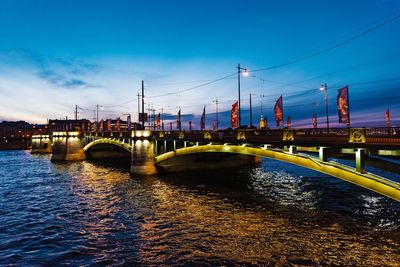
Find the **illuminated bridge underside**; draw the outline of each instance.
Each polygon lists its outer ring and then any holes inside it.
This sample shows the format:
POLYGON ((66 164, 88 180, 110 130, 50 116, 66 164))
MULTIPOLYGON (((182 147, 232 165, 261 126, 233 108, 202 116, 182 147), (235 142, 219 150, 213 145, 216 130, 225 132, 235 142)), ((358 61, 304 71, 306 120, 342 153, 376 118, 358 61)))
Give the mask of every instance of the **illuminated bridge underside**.
POLYGON ((86 152, 88 150, 92 147, 96 145, 103 144, 108 144, 112 145, 117 146, 125 150, 130 153, 132 148, 131 145, 112 139, 100 138, 102 139, 97 139, 91 142, 84 147, 83 150, 84 151, 86 152))
POLYGON ((280 150, 276 150, 242 146, 230 145, 205 145, 201 146, 197 146, 182 148, 160 155, 155 158, 155 164, 160 163, 173 157, 178 156, 198 153, 213 152, 233 153, 264 157, 286 162, 307 168, 336 177, 360 186, 386 196, 398 201, 400 201, 400 184, 371 173, 359 173, 353 168, 340 164, 332 162, 324 162, 316 158, 303 154, 291 154, 280 150))

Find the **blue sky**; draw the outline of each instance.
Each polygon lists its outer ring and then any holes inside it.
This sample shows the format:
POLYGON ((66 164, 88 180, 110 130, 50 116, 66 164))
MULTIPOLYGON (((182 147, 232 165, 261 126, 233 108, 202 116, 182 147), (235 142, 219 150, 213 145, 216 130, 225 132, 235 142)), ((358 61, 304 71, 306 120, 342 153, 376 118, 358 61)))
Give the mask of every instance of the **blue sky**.
POLYGON ((330 116, 333 123, 337 122, 336 95, 339 88, 349 84, 352 124, 360 126, 377 125, 384 126, 385 110, 390 107, 393 123, 398 124, 400 109, 398 103, 400 99, 400 19, 395 20, 363 36, 327 52, 295 64, 264 71, 252 72, 254 70, 286 63, 294 59, 312 54, 351 38, 400 13, 400 1, 255 1, 160 1, 48 1, 40 0, 34 1, 2 0, 0 6, 0 120, 24 120, 41 124, 48 118, 72 117, 75 105, 82 107, 80 117, 93 118, 93 110, 97 104, 101 105, 100 118, 114 118, 131 112, 136 119, 137 109, 137 96, 142 78, 146 86, 146 104, 171 115, 166 118, 173 118, 180 106, 186 120, 192 119, 196 128, 204 105, 206 105, 208 126, 215 117, 213 99, 219 99, 222 125, 228 124, 230 106, 237 98, 237 79, 235 75, 215 83, 184 92, 187 89, 235 73, 235 66, 239 63, 250 70, 250 77, 242 77, 242 109, 243 123, 248 123, 248 103, 250 93, 253 99, 254 121, 258 120, 262 105, 262 111, 272 125, 274 101, 282 94, 284 103, 284 117, 291 116, 293 126, 310 126, 312 113, 317 113, 320 126, 324 123, 325 112, 323 94, 317 90, 321 83, 328 83, 330 116), (171 93, 163 98, 155 96, 171 93))

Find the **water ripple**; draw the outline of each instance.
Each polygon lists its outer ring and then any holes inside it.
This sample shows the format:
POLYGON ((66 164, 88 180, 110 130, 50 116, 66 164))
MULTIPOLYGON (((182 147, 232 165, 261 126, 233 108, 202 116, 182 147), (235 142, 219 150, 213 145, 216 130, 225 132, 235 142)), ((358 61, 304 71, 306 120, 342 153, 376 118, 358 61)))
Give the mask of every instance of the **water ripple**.
POLYGON ((22 151, 0 151, 0 265, 100 265, 253 265, 265 264, 278 265, 335 265, 396 266, 400 260, 399 248, 400 204, 339 180, 296 167, 274 161, 264 160, 261 167, 207 174, 195 173, 145 178, 131 177, 126 169, 99 165, 89 162, 51 163, 48 156, 34 156, 22 151))

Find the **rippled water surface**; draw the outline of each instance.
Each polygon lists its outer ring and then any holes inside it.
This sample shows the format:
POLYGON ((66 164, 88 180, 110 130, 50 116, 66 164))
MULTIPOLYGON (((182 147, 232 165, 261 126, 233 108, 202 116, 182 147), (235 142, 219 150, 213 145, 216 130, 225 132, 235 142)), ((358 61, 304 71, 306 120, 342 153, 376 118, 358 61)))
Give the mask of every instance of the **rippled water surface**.
POLYGON ((127 169, 88 162, 51 163, 48 156, 35 156, 23 151, 0 151, 0 265, 46 265, 61 264, 84 265, 146 265, 175 264, 190 265, 194 264, 225 265, 246 264, 297 265, 327 265, 400 266, 400 204, 337 179, 279 162, 264 160, 260 166, 245 169, 203 174, 188 173, 184 174, 145 178, 131 177, 127 169))

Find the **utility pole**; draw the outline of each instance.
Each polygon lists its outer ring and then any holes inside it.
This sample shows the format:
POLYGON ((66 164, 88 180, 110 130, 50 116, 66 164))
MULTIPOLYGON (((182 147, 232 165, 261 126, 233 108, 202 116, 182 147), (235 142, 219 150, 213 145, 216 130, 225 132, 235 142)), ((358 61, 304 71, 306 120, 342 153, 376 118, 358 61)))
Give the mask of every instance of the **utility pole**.
POLYGON ((99 118, 99 106, 97 103, 96 108, 96 124, 98 124, 99 118))
POLYGON ((138 112, 138 121, 140 124, 140 94, 138 93, 137 97, 138 95, 138 110, 137 108, 138 112))
POLYGON ((326 120, 327 132, 329 133, 330 128, 329 125, 329 119, 328 102, 328 91, 327 93, 328 87, 326 83, 320 86, 320 91, 323 91, 325 96, 325 100, 326 114, 326 120))
POLYGON ((162 130, 164 130, 163 114, 163 108, 161 108, 161 113, 160 118, 161 116, 161 122, 162 130))
POLYGON ((218 110, 218 99, 214 100, 213 99, 213 103, 217 104, 216 105, 216 130, 218 130, 219 125, 218 110))
POLYGON ((142 80, 142 114, 143 112, 142 117, 142 126, 144 130, 145 119, 144 121, 144 80, 142 80))
POLYGON ((240 91, 240 76, 241 68, 239 63, 237 67, 238 71, 238 125, 240 128, 241 124, 241 103, 240 94, 241 96, 240 91))
POLYGON ((152 105, 153 119, 153 130, 156 130, 156 121, 155 110, 153 106, 152 105))
POLYGON ((78 120, 78 107, 76 104, 75 111, 75 120, 78 120))
POLYGON ((252 124, 252 96, 250 92, 250 127, 254 126, 252 124))

